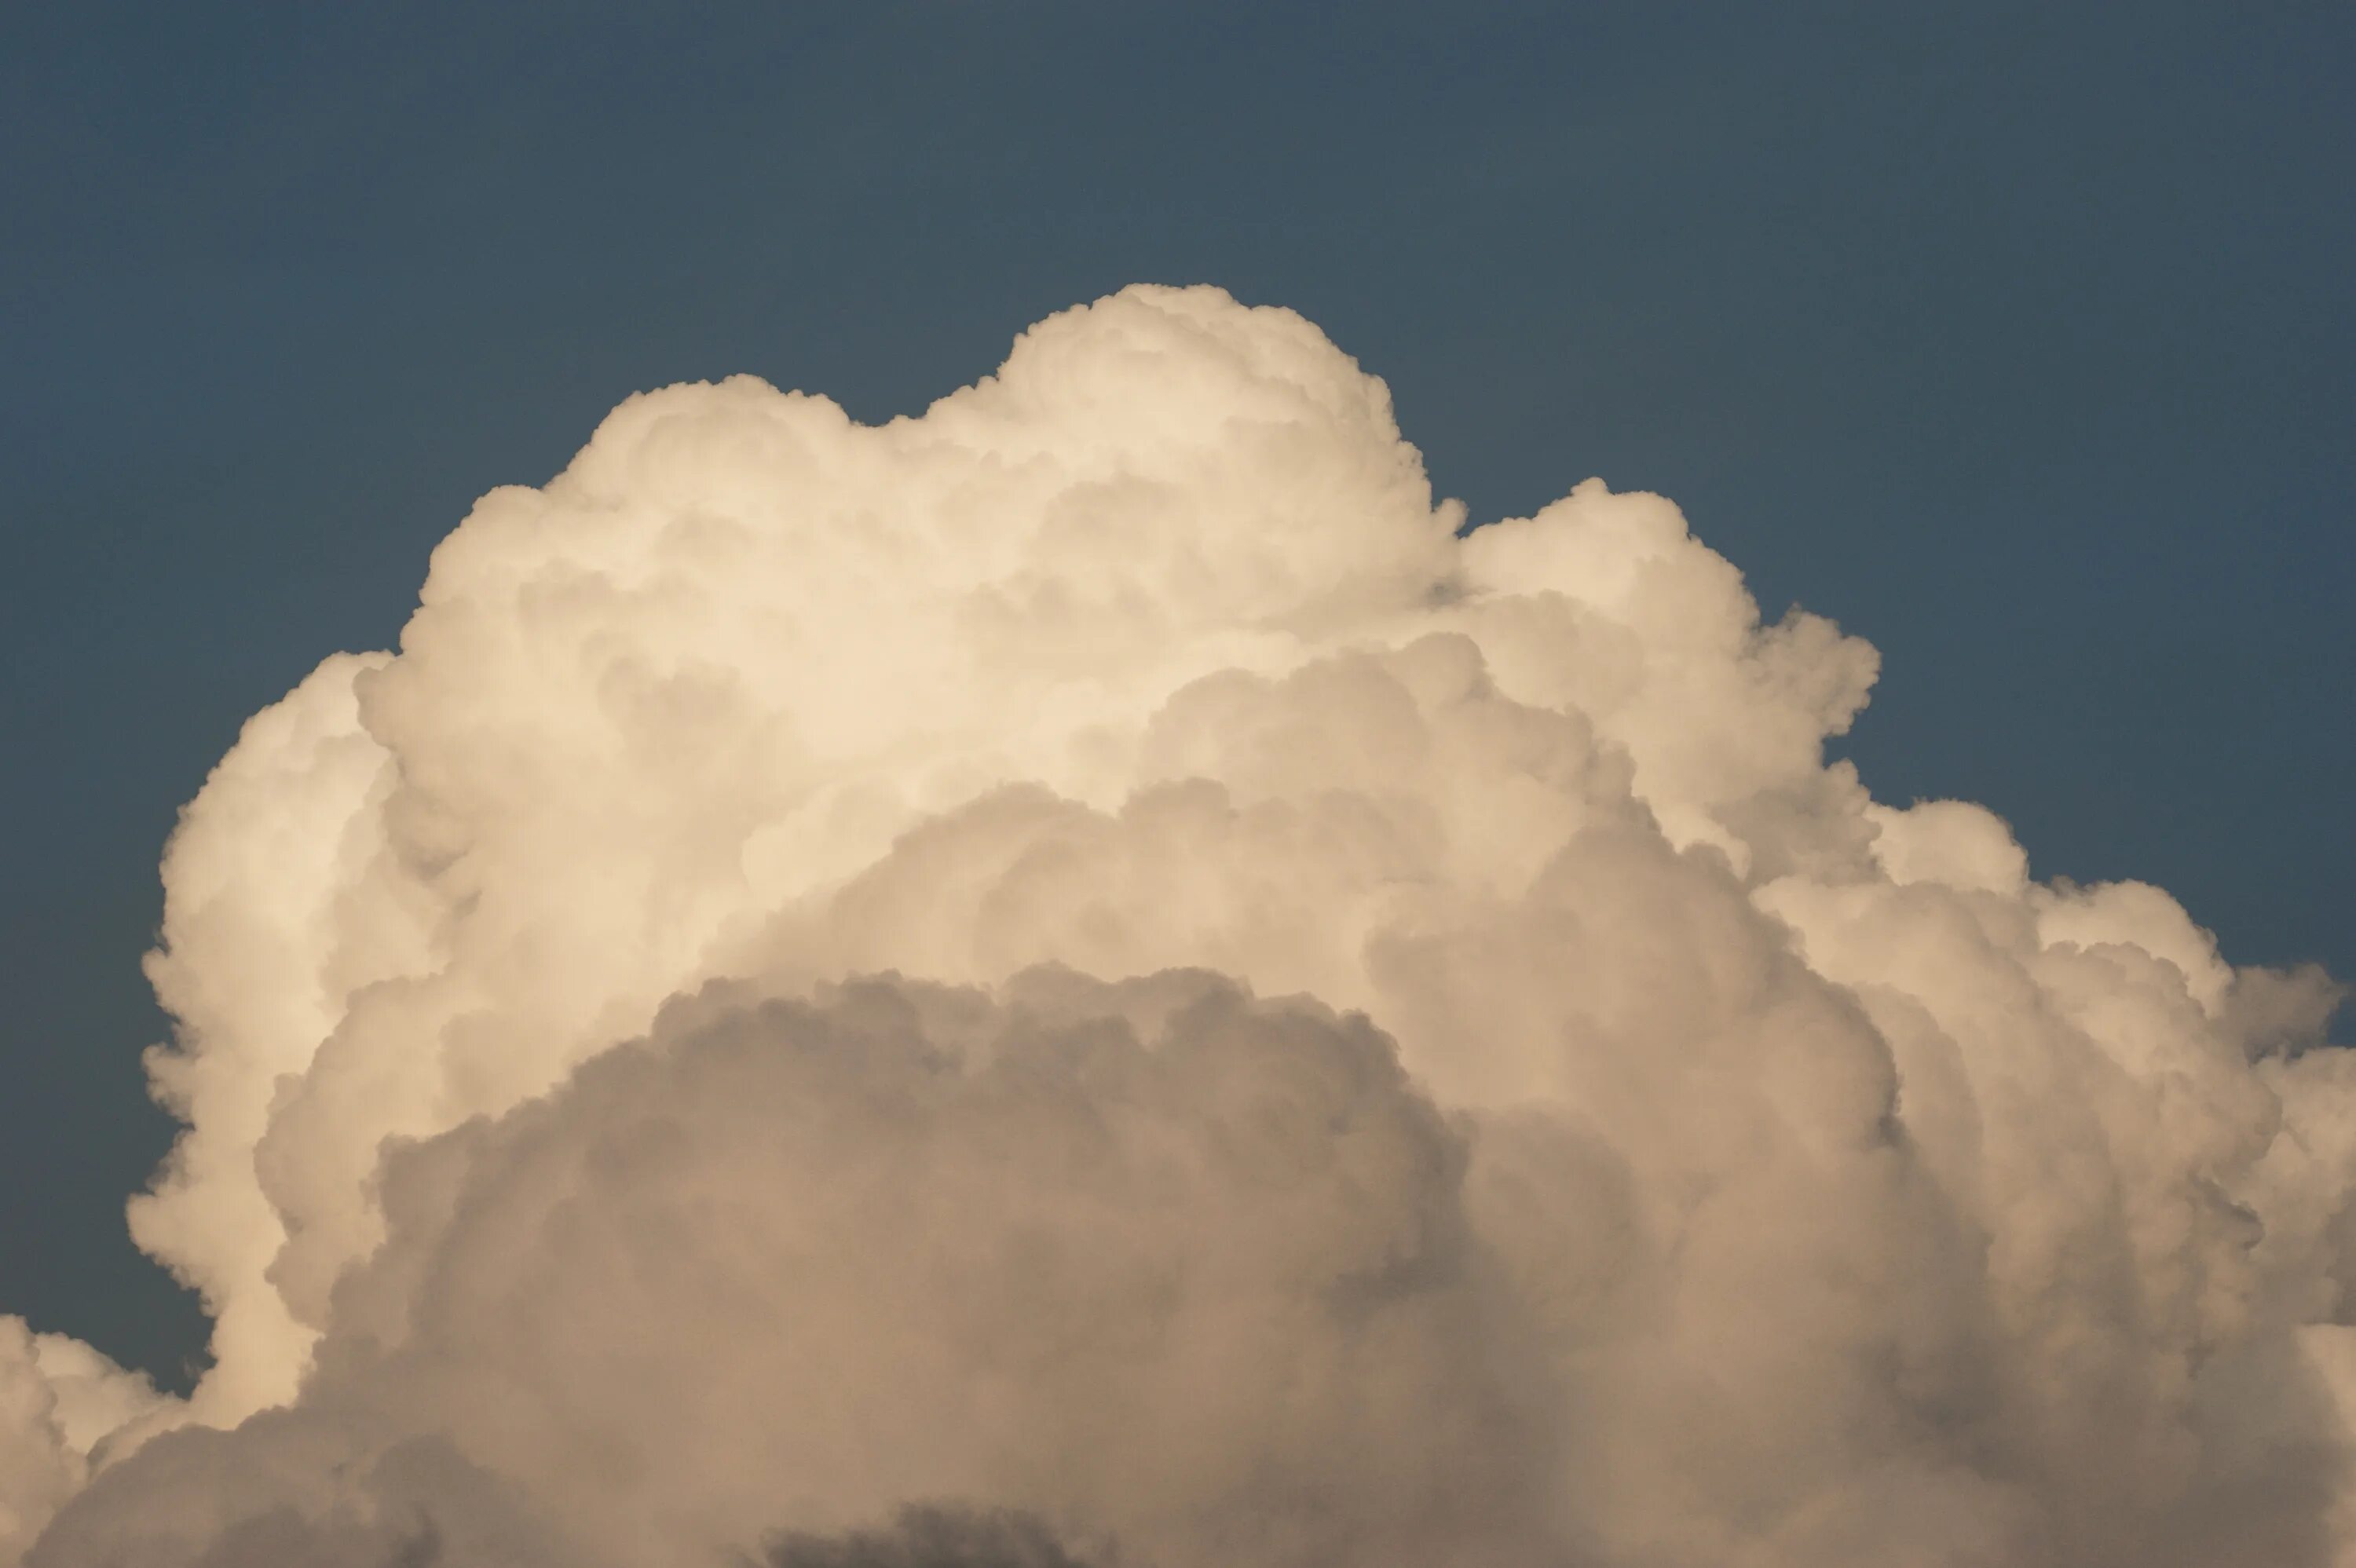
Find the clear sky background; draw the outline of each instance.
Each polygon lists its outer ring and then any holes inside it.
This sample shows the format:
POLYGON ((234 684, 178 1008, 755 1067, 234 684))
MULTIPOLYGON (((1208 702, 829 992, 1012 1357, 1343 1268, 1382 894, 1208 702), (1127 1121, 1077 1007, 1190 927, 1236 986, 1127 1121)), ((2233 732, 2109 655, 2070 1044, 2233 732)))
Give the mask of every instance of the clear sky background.
POLYGON ((1392 386, 1404 432, 1477 520, 1528 512, 1586 475, 1665 493, 1743 570, 1770 616, 1800 601, 1879 645, 1883 681, 1846 748, 1882 799, 1977 798, 2013 822, 2040 875, 2158 881, 2244 962, 2319 959, 2356 978, 2356 6, 2319 4, 1398 5, 21 5, 0 10, 0 1302, 181 1383, 203 1325, 124 1236, 120 1206, 166 1149, 171 1126, 145 1103, 138 1051, 166 1032, 137 969, 161 910, 155 865, 176 813, 238 730, 330 651, 389 645, 412 603, 429 549, 491 485, 544 481, 629 391, 740 371, 831 395, 866 420, 908 411, 991 369, 1029 321, 1132 281, 1205 282, 1302 311, 1392 386))

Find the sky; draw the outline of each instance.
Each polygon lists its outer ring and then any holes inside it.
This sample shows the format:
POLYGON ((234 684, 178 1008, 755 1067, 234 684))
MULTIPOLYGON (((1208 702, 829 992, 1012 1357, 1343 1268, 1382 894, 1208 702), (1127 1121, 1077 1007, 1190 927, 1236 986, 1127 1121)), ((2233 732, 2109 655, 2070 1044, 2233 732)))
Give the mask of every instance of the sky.
POLYGON ((2009 821, 2040 877, 2147 879, 2170 890, 2240 963, 2316 960, 2356 976, 2356 865, 2351 400, 2350 14, 2345 6, 1157 5, 185 7, 11 7, 0 30, 0 716, 6 727, 0 1041, 0 1305, 186 1387, 204 1321, 123 1234, 120 1208, 165 1151, 172 1124, 145 1104, 139 1051, 166 1032, 138 967, 159 922, 161 844, 241 723, 333 652, 390 646, 413 603, 426 553, 488 488, 546 481, 626 394, 740 371, 832 395, 862 421, 914 412, 994 366, 1028 323, 1133 282, 1204 283, 1300 311, 1390 386, 1403 431, 1475 523, 1527 514, 1589 475, 1674 497, 1771 613, 1798 601, 1881 650, 1874 700, 1838 745, 1886 800, 1968 797, 2009 821))

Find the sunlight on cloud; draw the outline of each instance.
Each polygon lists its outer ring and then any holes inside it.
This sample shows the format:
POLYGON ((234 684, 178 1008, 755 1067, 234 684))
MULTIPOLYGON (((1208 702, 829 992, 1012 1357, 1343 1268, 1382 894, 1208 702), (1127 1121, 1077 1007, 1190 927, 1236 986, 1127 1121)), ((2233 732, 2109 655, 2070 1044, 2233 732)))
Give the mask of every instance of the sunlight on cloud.
POLYGON ((244 729, 167 848, 164 939, 148 972, 178 1031, 149 1071, 187 1130, 133 1228, 214 1314, 214 1369, 179 1403, 78 1345, 0 1324, 0 1563, 1010 1564, 2042 1566, 2356 1563, 2345 1411, 2356 1398, 2356 1071, 2319 1040, 2335 990, 2319 973, 2238 970, 2159 889, 2039 883, 2002 821, 1964 802, 1884 805, 1823 748, 1866 703, 1875 651, 1804 612, 1772 624, 1667 499, 1584 483, 1537 515, 1465 532, 1395 426, 1387 391, 1298 315, 1193 289, 1134 288, 1032 327, 996 374, 883 427, 744 377, 630 399, 549 485, 494 491, 438 549, 398 653, 335 657, 244 729))

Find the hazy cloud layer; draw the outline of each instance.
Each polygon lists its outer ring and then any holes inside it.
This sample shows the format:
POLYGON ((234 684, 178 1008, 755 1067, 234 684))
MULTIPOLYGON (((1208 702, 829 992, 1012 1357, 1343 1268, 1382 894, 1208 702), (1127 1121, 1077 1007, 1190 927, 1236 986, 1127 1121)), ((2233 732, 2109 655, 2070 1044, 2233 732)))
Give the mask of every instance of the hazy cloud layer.
POLYGON ((771 1543, 764 1560, 768 1568, 1092 1568, 1087 1563, 1068 1553, 1044 1527, 1029 1516, 912 1506, 888 1530, 859 1531, 832 1538, 795 1531, 771 1543))
POLYGON ((215 1311, 217 1368, 182 1406, 67 1340, 0 1335, 0 1552, 40 1567, 242 1562, 904 1564, 2157 1565, 2356 1563, 2346 1403, 2356 1396, 2356 1070, 2319 1039, 2333 992, 2319 974, 2235 970, 2163 891, 2039 883, 2001 821, 1964 802, 1884 805, 1824 752, 1873 681, 1873 650, 1804 613, 1772 624, 1666 500, 1584 484, 1538 515, 1458 535, 1373 381, 1301 318, 1198 290, 1136 289, 1034 326, 996 376, 883 428, 744 379, 633 399, 544 489, 495 492, 440 549, 398 654, 337 657, 246 728, 172 840, 155 986, 181 1029, 150 1071, 189 1128, 134 1229, 215 1311))

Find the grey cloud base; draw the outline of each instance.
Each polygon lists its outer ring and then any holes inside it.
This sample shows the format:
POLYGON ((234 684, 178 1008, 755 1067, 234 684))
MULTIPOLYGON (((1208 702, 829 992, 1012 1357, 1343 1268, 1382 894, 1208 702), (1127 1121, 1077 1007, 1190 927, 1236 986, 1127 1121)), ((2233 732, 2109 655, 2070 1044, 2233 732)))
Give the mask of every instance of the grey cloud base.
POLYGON ((341 1285, 303 1398, 231 1431, 168 1433, 106 1473, 51 1526, 27 1568, 247 1563, 720 1563, 794 1520, 775 1563, 1057 1563, 1043 1541, 1101 1541, 1121 1562, 1402 1564, 1599 1561, 1586 1532, 1659 1487, 1690 1493, 1686 1530, 1730 1529, 1747 1493, 1816 1490, 1815 1518, 1784 1521, 1792 1561, 2210 1563, 2225 1544, 2264 1541, 2279 1563, 2317 1562, 2340 1438, 2322 1390, 2279 1355, 2212 1381, 2236 1411, 2246 1456, 2204 1456, 2158 1490, 2104 1453, 2040 1453, 2036 1391, 1993 1317, 1983 1259, 1888 1109, 1724 1181, 1666 1257, 1644 1241, 1630 1163, 1601 1136, 1535 1112, 1443 1117, 1367 1023, 1183 971, 1111 987, 1052 969, 1017 976, 1003 997, 881 979, 844 985, 814 1005, 719 987, 667 1008, 651 1040, 594 1058, 551 1097, 391 1153, 382 1176, 388 1241, 341 1285), (1059 1533, 894 1545, 823 1537, 930 1497, 1017 1509, 1059 1533))
POLYGON ((1393 423, 1387 392, 1301 318, 1205 291, 1137 288, 1034 325, 995 376, 884 427, 744 379, 634 398, 546 487, 494 492, 439 549, 398 653, 337 656, 245 728, 166 850, 164 937, 148 972, 178 1027, 150 1076, 187 1129, 132 1224, 214 1313, 216 1364, 188 1401, 166 1399, 78 1342, 0 1318, 0 1568, 431 1563, 642 1568, 690 1563, 1697 1568, 2356 1568, 2356 1057, 2321 1038, 2338 990, 2319 973, 2240 967, 2160 889, 2040 882, 2003 822, 1954 800, 1887 805, 1825 751, 1871 689, 1874 650, 1804 611, 1772 623, 1669 502, 1584 482, 1541 513, 1463 532, 1393 423))
POLYGON ((771 1542, 763 1560, 766 1568, 1094 1568, 1068 1552, 1035 1518, 1003 1512, 988 1513, 937 1508, 910 1508, 888 1530, 859 1531, 833 1538, 795 1532, 771 1542))
MULTIPOLYGON (((170 1433, 108 1472, 53 1525, 30 1563, 212 1563, 230 1541, 334 1541, 351 1561, 538 1561, 545 1549, 499 1545, 535 1518, 564 1525, 563 1563, 719 1563, 782 1520, 847 1530, 916 1498, 970 1498, 1024 1509, 1140 1562, 1523 1562, 1546 1541, 1550 1413, 1516 1371, 1528 1329, 1464 1209, 1465 1139, 1408 1083, 1387 1040, 1306 1004, 1261 1006, 1220 979, 1176 972, 1112 988, 1053 972, 1017 978, 1002 1006, 975 993, 861 982, 818 1006, 707 995, 668 1009, 652 1040, 596 1058, 551 1098, 392 1154, 384 1171, 387 1243, 339 1287, 315 1373, 298 1403, 228 1433, 170 1433), (194 1494, 209 1515, 184 1546, 158 1529, 194 1494)), ((790 1544, 779 1562, 828 1561, 790 1544)))

